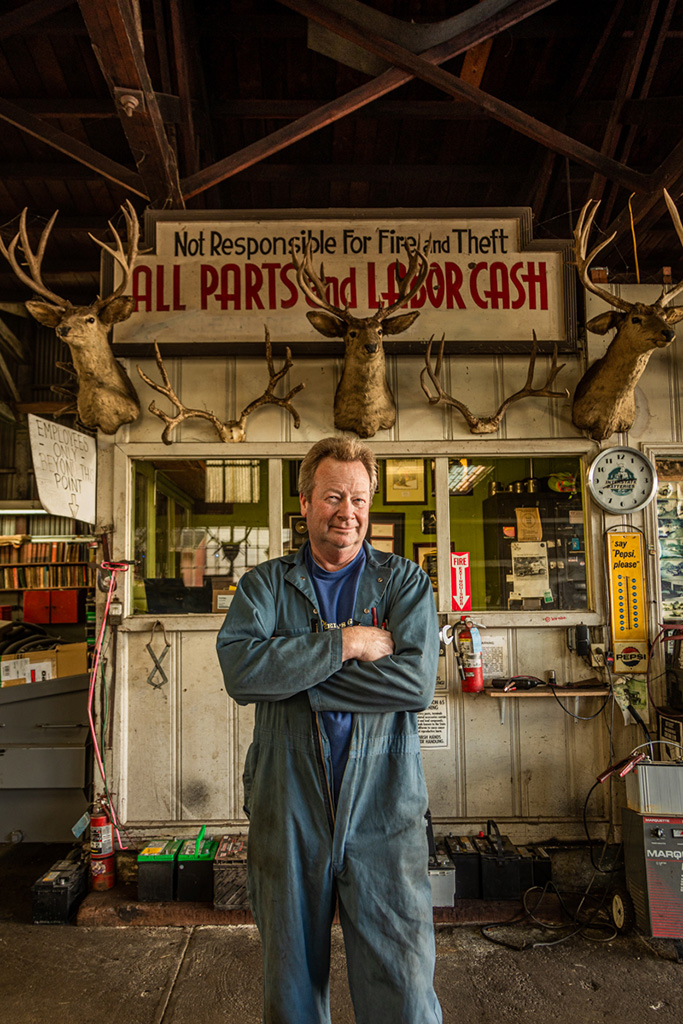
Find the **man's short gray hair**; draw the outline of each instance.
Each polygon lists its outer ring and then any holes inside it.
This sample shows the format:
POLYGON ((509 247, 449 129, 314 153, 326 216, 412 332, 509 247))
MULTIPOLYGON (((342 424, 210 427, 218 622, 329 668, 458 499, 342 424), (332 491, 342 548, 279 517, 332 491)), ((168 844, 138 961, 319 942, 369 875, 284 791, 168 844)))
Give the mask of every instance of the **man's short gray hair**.
POLYGON ((319 440, 308 452, 301 463, 298 480, 298 490, 307 500, 311 500, 315 474, 321 461, 326 458, 331 458, 341 462, 361 462, 368 473, 370 481, 370 494, 372 499, 377 488, 378 474, 377 460, 373 452, 368 446, 358 439, 344 436, 333 436, 319 440))

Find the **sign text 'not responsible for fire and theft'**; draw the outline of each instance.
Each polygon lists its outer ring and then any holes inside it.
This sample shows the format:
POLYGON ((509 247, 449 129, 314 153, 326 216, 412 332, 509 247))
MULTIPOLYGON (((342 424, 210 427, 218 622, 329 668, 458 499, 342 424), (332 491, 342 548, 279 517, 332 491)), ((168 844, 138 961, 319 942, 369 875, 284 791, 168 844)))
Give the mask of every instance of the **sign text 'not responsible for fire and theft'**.
POLYGON ((358 221, 324 220, 305 226, 293 221, 158 221, 155 254, 140 257, 132 274, 131 291, 136 304, 130 319, 116 326, 115 342, 191 340, 192 331, 200 316, 202 340, 262 340, 264 322, 273 330, 273 341, 304 340, 315 333, 304 317, 313 304, 299 289, 292 252, 299 260, 308 246, 317 273, 322 263, 330 303, 361 315, 398 299, 397 271, 404 276, 408 266, 405 244, 423 246, 431 238, 427 281, 405 308, 420 311, 420 335, 442 332, 448 338, 502 340, 517 338, 530 341, 534 329, 539 340, 564 338, 561 252, 520 248, 518 220, 511 218, 458 221, 424 219, 403 222, 375 219, 358 221))

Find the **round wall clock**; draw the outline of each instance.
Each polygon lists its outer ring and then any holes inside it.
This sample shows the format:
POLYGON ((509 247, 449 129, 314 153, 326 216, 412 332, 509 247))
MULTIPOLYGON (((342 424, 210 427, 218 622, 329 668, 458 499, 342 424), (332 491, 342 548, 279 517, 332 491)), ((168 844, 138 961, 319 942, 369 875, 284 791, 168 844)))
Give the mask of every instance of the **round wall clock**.
POLYGON ((600 451, 590 466, 587 483, 592 498, 602 509, 615 514, 635 512, 646 506, 657 493, 657 477, 655 467, 648 457, 639 450, 624 446, 616 446, 600 451))

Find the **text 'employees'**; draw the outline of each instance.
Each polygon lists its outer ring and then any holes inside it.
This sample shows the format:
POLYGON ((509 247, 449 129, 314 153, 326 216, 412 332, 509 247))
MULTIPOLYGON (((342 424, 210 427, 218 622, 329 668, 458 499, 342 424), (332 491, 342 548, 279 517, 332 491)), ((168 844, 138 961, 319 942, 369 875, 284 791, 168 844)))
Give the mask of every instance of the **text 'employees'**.
MULTIPOLYGON (((261 263, 139 265, 133 270, 132 287, 136 313, 184 311, 188 308, 213 311, 285 310, 314 304, 299 292, 294 264, 265 261, 261 263)), ((407 308, 519 310, 548 310, 548 269, 545 260, 519 260, 510 264, 499 261, 474 261, 463 265, 448 260, 441 263, 432 262, 424 285, 409 302, 407 308)), ((377 267, 373 260, 359 267, 351 266, 338 276, 326 274, 328 299, 334 306, 365 310, 392 303, 399 298, 394 263, 377 267)), ((400 272, 403 276, 408 269, 400 264, 400 272)))

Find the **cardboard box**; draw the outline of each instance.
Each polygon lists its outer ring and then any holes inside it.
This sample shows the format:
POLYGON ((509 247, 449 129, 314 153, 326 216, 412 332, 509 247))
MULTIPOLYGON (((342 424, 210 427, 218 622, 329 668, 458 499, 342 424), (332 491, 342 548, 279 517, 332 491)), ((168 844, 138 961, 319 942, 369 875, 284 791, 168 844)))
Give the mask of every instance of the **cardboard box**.
POLYGON ((56 650, 48 651, 34 651, 23 654, 14 654, 3 656, 0 665, 0 677, 3 687, 16 684, 38 682, 54 678, 57 674, 57 661, 56 650))
POLYGON ((52 650, 5 655, 0 658, 0 679, 2 687, 42 681, 53 678, 84 674, 88 672, 88 654, 86 641, 72 644, 61 645, 52 650))
POLYGON ((83 674, 88 673, 88 653, 87 644, 84 640, 83 642, 63 645, 58 646, 56 650, 57 662, 57 668, 56 675, 60 677, 83 674))
POLYGON ((214 590, 212 596, 212 614, 220 613, 225 614, 229 608, 231 599, 235 591, 234 590, 214 590))

